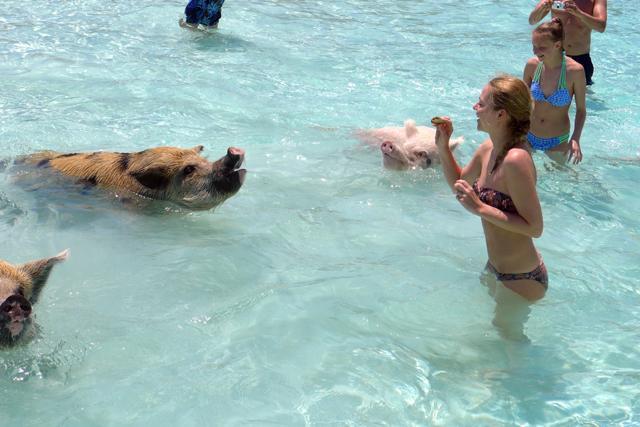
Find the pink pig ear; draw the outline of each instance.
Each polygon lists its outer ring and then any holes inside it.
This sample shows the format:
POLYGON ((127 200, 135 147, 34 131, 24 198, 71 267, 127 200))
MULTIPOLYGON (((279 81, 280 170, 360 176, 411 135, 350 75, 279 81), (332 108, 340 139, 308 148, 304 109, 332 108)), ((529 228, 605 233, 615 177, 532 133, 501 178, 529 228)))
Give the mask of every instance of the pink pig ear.
POLYGON ((409 119, 404 122, 405 133, 407 138, 411 138, 412 137, 418 133, 418 131, 415 120, 409 119))
POLYGON ((200 152, 204 151, 204 146, 202 145, 198 145, 194 147, 191 149, 197 153, 202 153, 200 152))

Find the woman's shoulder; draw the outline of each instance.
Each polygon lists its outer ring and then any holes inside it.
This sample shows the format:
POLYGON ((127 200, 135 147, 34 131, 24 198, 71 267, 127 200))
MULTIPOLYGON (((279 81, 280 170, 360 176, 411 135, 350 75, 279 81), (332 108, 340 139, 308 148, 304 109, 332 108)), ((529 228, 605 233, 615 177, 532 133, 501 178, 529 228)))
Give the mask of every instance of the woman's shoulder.
POLYGON ((584 67, 579 63, 571 58, 566 57, 566 70, 567 80, 570 84, 575 85, 582 85, 586 80, 584 67))
POLYGON ((536 56, 532 56, 534 57, 530 57, 527 61, 526 66, 537 66, 540 62, 539 58, 536 56))
POLYGON ((489 152, 491 151, 493 147, 493 143, 490 138, 488 138, 484 141, 483 141, 477 149, 476 152, 483 154, 484 153, 489 152))
POLYGON ((486 140, 479 145, 476 149, 474 153, 474 157, 482 159, 489 155, 492 149, 493 145, 493 144, 490 138, 487 138, 486 140))
POLYGON ((580 72, 584 73, 584 67, 579 63, 573 59, 569 57, 565 57, 566 65, 566 69, 568 73, 575 72, 580 72))
POLYGON ((512 170, 533 167, 533 161, 530 149, 524 145, 519 145, 512 148, 507 152, 503 161, 505 167, 512 170))
POLYGON ((524 68, 524 73, 523 80, 524 80, 526 84, 530 85, 535 73, 539 63, 540 62, 538 58, 534 56, 534 57, 528 59, 524 68))
POLYGON ((525 73, 529 72, 532 73, 536 69, 540 62, 538 58, 535 56, 528 59, 525 66, 525 73))

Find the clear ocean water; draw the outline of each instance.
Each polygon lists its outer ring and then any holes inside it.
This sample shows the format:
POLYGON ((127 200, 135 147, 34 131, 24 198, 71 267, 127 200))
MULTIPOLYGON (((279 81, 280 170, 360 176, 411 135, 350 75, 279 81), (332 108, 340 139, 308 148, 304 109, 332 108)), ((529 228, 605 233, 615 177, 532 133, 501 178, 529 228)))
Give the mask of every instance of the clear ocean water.
POLYGON ((0 425, 40 426, 381 425, 507 426, 512 425, 640 425, 640 200, 637 190, 640 179, 640 37, 632 0, 610 1, 608 31, 593 35, 592 52, 596 68, 583 139, 584 163, 559 169, 539 155, 536 159, 546 231, 536 243, 550 271, 550 291, 531 310, 524 326, 529 342, 504 340, 492 324, 496 303, 478 279, 487 257, 479 218, 468 214, 451 195, 439 170, 392 172, 382 169, 380 154, 352 138, 355 129, 400 124, 409 117, 423 124, 434 114, 449 114, 466 140, 456 156, 465 163, 485 136, 477 131, 472 106, 485 83, 500 71, 520 75, 531 52, 527 15, 536 1, 294 0, 226 1, 218 32, 198 35, 177 26, 185 1, 3 0, 0 6, 0 136, 4 161, 41 149, 136 151, 159 145, 191 146, 202 143, 213 160, 231 146, 245 148, 248 175, 242 191, 213 212, 142 214, 101 197, 25 190, 14 185, 8 170, 0 173, 0 258, 18 263, 71 249, 71 257, 54 271, 35 311, 42 332, 36 342, 0 353, 0 425))

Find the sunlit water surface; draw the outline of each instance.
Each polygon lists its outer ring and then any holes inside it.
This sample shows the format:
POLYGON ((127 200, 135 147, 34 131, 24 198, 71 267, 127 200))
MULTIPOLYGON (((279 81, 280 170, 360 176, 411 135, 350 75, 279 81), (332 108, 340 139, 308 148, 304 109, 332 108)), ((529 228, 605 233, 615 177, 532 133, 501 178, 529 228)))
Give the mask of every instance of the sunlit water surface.
POLYGON ((532 307, 525 331, 531 343, 505 341, 492 325, 495 303, 478 279, 487 257, 479 219, 461 208, 446 186, 440 171, 385 172, 378 152, 360 145, 352 136, 354 129, 399 124, 408 117, 423 123, 434 114, 449 114, 466 141, 456 155, 464 163, 485 136, 477 131, 472 106, 486 81, 500 71, 520 75, 531 50, 527 16, 535 1, 295 0, 226 1, 218 32, 208 35, 190 33, 176 25, 185 3, 177 1, 3 0, 0 6, 0 136, 5 160, 41 149, 135 151, 158 145, 205 145, 211 159, 221 156, 229 145, 245 148, 248 176, 242 191, 215 211, 142 213, 101 196, 26 190, 15 186, 8 171, 0 173, 0 258, 17 263, 71 249, 71 259, 55 269, 36 309, 41 337, 27 346, 0 352, 0 424, 25 426, 220 425, 637 425, 640 408, 640 285, 639 110, 640 41, 631 0, 610 1, 608 31, 592 36, 596 84, 587 96, 588 117, 582 140, 585 162, 560 170, 540 156, 536 158, 546 231, 536 243, 551 273, 547 298, 532 307))

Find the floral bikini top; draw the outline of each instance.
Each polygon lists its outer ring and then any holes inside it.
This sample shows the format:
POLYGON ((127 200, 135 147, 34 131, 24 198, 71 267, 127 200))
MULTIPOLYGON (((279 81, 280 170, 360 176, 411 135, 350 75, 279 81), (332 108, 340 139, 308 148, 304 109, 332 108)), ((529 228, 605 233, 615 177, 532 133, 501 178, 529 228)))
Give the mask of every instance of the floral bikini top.
POLYGON ((472 188, 482 202, 498 209, 504 212, 513 213, 517 213, 517 210, 510 196, 494 189, 483 187, 479 187, 477 178, 473 183, 472 188))

